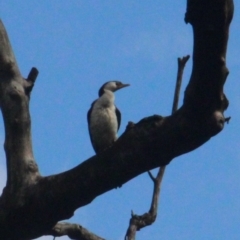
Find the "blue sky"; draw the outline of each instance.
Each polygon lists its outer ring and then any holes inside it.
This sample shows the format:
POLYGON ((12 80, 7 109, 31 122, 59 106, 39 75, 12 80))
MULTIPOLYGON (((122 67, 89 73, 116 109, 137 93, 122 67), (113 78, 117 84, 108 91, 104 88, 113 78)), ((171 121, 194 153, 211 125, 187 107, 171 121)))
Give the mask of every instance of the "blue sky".
MULTIPOLYGON (((21 2, 16 0, 3 0, 0 4, 0 15, 8 32, 22 75, 26 77, 32 66, 36 66, 40 72, 31 99, 31 111, 34 154, 42 175, 46 176, 66 170, 77 165, 94 154, 88 134, 86 115, 92 101, 96 99, 98 90, 103 83, 112 79, 117 79, 132 86, 116 93, 116 104, 122 113, 122 124, 119 133, 123 132, 128 121, 138 122, 141 118, 154 114, 169 115, 171 110, 177 67, 177 58, 192 53, 192 33, 191 26, 184 23, 185 1, 118 1, 114 0, 42 1, 33 0, 21 2)), ((221 133, 197 150, 173 160, 167 168, 162 187, 158 217, 155 224, 138 232, 137 240, 169 240, 196 240, 209 239, 213 240, 240 239, 239 223, 240 219, 240 149, 239 126, 240 110, 239 84, 240 72, 239 61, 240 49, 239 44, 240 34, 239 27, 240 17, 238 11, 240 3, 235 0, 235 15, 231 27, 227 61, 230 72, 225 88, 230 104, 225 116, 233 117, 221 133)), ((148 211, 152 192, 152 183, 147 174, 143 174, 128 183, 97 198, 89 205, 76 211, 74 217, 68 221, 78 223, 106 239, 122 240, 127 228, 131 210, 138 214, 148 211)), ((0 188, 4 185, 6 177, 4 150, 0 149, 0 188)), ((190 75, 192 63, 190 59, 184 74, 182 93, 190 75)), ((4 129, 1 121, 0 141, 4 141, 4 129)), ((42 237, 41 240, 49 240, 53 237, 42 237)), ((64 240, 68 238, 58 238, 64 240)))

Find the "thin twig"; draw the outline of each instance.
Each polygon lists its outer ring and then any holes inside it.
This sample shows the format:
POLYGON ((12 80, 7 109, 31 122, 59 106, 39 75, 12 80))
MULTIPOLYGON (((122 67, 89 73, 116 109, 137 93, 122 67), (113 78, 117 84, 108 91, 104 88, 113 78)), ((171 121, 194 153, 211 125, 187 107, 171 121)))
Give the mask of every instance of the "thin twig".
POLYGON ((155 179, 152 173, 150 172, 152 171, 148 171, 149 177, 153 180, 151 181, 155 182, 155 179))
MULTIPOLYGON (((131 217, 127 231, 125 236, 125 240, 135 240, 136 232, 140 230, 142 228, 152 224, 155 220, 157 215, 158 203, 159 202, 160 190, 162 181, 166 167, 167 166, 161 166, 155 179, 155 177, 154 177, 150 171, 148 171, 149 176, 153 182, 154 186, 152 200, 150 208, 148 212, 142 215, 137 215, 133 213, 133 210, 131 213, 131 217)), ((178 68, 176 84, 173 103, 172 110, 172 114, 174 114, 178 107, 179 98, 181 85, 182 81, 183 71, 186 63, 190 57, 189 55, 182 58, 178 58, 178 68)))
POLYGON ((182 58, 178 58, 178 69, 176 83, 175 89, 174 98, 172 109, 172 114, 178 109, 178 105, 179 99, 180 90, 181 86, 183 73, 186 62, 189 60, 190 56, 188 55, 182 58))

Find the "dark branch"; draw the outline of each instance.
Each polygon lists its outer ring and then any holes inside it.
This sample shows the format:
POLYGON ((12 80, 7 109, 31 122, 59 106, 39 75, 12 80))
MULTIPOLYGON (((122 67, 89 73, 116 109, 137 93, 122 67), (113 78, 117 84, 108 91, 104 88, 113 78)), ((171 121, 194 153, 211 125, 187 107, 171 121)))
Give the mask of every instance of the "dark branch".
POLYGON ((28 80, 25 83, 25 91, 28 96, 29 96, 34 86, 34 84, 38 75, 39 71, 38 72, 37 68, 33 67, 29 73, 29 74, 26 80, 28 80))
POLYGON ((228 125, 229 124, 231 117, 227 117, 226 119, 225 117, 225 121, 228 125))
POLYGON ((40 72, 36 69, 38 68, 33 67, 29 73, 28 78, 27 76, 27 80, 33 83, 34 84, 39 73, 40 72))
MULTIPOLYGON (((226 66, 226 57, 227 45, 229 30, 229 25, 233 16, 233 0, 187 0, 187 11, 185 17, 185 21, 192 24, 194 37, 193 62, 193 67, 191 79, 185 93, 184 105, 185 104, 192 108, 198 107, 197 111, 201 114, 210 115, 214 115, 215 111, 223 112, 226 108, 226 97, 223 92, 223 86, 228 75, 228 70, 226 66)), ((223 125, 214 123, 216 127, 215 131, 217 133, 222 130, 223 125)))

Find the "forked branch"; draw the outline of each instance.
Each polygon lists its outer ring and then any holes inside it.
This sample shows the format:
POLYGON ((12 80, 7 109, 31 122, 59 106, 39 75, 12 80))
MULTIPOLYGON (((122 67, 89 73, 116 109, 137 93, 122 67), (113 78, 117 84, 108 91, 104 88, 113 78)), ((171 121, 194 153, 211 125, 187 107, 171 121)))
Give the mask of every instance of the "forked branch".
MULTIPOLYGON (((156 178, 154 177, 150 171, 148 171, 148 173, 154 184, 152 200, 150 208, 150 210, 146 213, 140 216, 136 215, 132 212, 131 217, 129 224, 129 226, 126 233, 125 240, 135 240, 136 232, 145 227, 154 223, 156 219, 158 207, 159 198, 161 185, 164 174, 166 167, 167 166, 164 166, 160 167, 157 175, 156 178)), ((178 67, 176 83, 173 103, 172 110, 172 114, 177 111, 179 99, 182 80, 184 68, 186 63, 190 57, 189 55, 182 58, 178 58, 178 67)))

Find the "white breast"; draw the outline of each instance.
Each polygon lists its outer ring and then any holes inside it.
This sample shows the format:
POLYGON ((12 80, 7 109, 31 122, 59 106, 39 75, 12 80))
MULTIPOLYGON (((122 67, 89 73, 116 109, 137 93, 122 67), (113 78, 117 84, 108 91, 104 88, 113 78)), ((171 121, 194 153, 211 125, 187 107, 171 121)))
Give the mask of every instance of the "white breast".
POLYGON ((95 103, 92 110, 90 122, 90 129, 92 140, 93 141, 95 146, 100 146, 101 149, 103 149, 110 146, 117 138, 118 123, 117 120, 116 111, 115 113, 116 108, 114 104, 114 95, 110 92, 102 95, 95 103))

